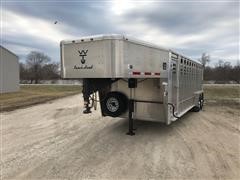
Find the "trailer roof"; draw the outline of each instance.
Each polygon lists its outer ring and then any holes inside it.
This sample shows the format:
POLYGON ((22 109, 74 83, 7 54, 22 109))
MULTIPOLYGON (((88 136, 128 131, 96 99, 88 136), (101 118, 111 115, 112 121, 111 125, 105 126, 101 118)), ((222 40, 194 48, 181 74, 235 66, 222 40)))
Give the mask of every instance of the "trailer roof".
POLYGON ((126 40, 133 43, 137 44, 154 48, 164 50, 162 51, 167 51, 175 54, 199 64, 202 65, 201 63, 195 60, 193 60, 172 50, 171 49, 167 49, 153 43, 151 43, 130 37, 124 35, 118 34, 102 34, 98 35, 95 35, 82 37, 81 39, 71 40, 63 40, 62 39, 61 44, 69 44, 74 42, 75 43, 79 43, 84 41, 84 42, 96 40, 106 40, 117 39, 122 40, 120 39, 126 40))
POLYGON ((170 50, 170 52, 179 56, 181 56, 181 58, 192 61, 197 64, 202 65, 202 63, 198 62, 200 61, 194 60, 192 59, 187 57, 172 50, 170 50))
POLYGON ((114 34, 103 34, 101 35, 86 36, 81 38, 82 39, 72 40, 64 40, 60 42, 63 44, 69 44, 75 42, 75 43, 82 42, 90 41, 95 40, 99 40, 110 39, 108 40, 114 39, 125 40, 138 44, 155 48, 160 49, 166 51, 170 51, 170 49, 167 49, 157 45, 150 43, 149 43, 145 41, 139 40, 132 37, 124 36, 126 35, 114 34))

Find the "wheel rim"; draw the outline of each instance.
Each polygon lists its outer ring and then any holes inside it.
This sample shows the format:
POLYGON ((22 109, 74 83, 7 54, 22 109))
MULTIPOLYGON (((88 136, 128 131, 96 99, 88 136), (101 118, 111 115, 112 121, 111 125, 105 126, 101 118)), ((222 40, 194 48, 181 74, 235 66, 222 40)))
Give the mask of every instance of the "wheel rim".
POLYGON ((113 97, 112 97, 108 99, 106 103, 107 109, 111 112, 116 112, 119 108, 119 103, 117 99, 113 97))
POLYGON ((202 109, 204 104, 203 100, 200 100, 201 109, 202 109))

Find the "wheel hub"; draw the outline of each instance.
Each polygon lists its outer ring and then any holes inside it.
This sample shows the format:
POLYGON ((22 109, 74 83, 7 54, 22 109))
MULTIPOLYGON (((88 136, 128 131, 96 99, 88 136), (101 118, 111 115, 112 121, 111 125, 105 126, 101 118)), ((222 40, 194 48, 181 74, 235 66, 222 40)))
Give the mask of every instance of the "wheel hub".
POLYGON ((119 103, 117 99, 112 97, 108 99, 106 104, 109 111, 114 112, 116 112, 119 108, 119 103))

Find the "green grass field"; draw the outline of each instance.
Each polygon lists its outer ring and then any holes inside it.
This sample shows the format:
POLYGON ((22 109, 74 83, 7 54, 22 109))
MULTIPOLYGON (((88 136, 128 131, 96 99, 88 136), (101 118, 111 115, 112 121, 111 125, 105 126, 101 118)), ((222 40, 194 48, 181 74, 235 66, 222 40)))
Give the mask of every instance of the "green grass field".
POLYGON ((20 91, 15 93, 5 93, 0 95, 0 111, 8 111, 28 106, 41 103, 58 98, 76 94, 81 92, 82 88, 81 86, 77 85, 21 85, 20 87, 20 91))

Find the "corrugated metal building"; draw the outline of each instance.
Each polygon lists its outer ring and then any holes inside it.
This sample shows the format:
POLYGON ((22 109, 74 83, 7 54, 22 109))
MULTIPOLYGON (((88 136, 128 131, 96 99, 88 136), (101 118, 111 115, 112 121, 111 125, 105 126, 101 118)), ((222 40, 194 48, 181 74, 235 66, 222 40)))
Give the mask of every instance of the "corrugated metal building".
POLYGON ((7 49, 0 45, 0 93, 14 92, 19 91, 19 66, 18 57, 13 53, 7 49))

